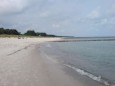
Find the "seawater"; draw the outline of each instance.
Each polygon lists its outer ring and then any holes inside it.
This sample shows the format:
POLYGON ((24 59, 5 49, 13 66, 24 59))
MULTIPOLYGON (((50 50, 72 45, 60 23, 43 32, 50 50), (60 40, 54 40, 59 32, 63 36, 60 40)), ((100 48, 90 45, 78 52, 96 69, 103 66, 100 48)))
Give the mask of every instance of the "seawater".
POLYGON ((93 79, 94 80, 98 81, 106 85, 111 86, 115 86, 114 83, 115 85, 115 41, 82 41, 84 42, 80 41, 82 42, 57 42, 48 44, 47 47, 51 47, 49 48, 53 51, 52 54, 54 54, 56 58, 57 59, 62 62, 63 62, 64 65, 73 69, 77 72, 81 74, 82 75, 88 76, 88 77, 93 79))

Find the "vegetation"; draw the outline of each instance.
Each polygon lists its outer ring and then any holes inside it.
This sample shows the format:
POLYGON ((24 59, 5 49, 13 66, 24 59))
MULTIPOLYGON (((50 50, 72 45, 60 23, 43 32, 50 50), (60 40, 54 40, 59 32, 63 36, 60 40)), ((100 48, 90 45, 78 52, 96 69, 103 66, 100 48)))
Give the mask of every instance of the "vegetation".
POLYGON ((0 34, 4 34, 11 35, 20 35, 20 33, 15 29, 8 29, 0 28, 0 34))
POLYGON ((38 32, 33 31, 35 30, 29 30, 23 34, 22 34, 15 29, 8 29, 0 28, 0 36, 6 36, 7 38, 7 35, 8 37, 12 36, 14 37, 16 35, 29 36, 34 36, 47 37, 55 37, 55 35, 50 35, 46 33, 42 32, 44 33, 38 32), (11 36, 9 36, 8 35, 9 35, 11 36))
POLYGON ((34 30, 28 30, 24 35, 32 36, 36 36, 36 34, 34 30))
POLYGON ((47 37, 55 37, 55 35, 50 35, 46 33, 35 32, 34 30, 29 30, 25 33, 24 34, 24 35, 29 36, 34 36, 47 37))

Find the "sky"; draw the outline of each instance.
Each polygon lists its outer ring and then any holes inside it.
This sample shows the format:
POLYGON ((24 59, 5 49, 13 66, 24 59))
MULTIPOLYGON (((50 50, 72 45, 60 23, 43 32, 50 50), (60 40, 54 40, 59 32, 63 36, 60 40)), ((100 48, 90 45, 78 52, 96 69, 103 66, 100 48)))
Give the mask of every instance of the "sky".
POLYGON ((115 36, 115 0, 0 0, 0 27, 17 29, 18 31, 23 33, 27 31, 28 30, 34 30, 37 32, 45 32, 49 34, 52 34, 66 36, 115 36))

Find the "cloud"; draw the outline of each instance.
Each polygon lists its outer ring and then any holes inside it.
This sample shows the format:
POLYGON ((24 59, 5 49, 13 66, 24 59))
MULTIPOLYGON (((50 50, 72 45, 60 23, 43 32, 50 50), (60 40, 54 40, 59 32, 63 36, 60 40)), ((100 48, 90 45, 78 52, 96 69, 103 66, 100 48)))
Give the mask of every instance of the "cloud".
POLYGON ((106 18, 105 18, 101 20, 100 23, 101 24, 107 24, 108 23, 108 19, 106 18))
POLYGON ((60 28, 60 25, 58 24, 52 24, 52 27, 55 28, 60 28))
POLYGON ((111 8, 109 10, 108 14, 111 16, 115 16, 115 4, 113 4, 111 8))
POLYGON ((46 12, 41 12, 40 15, 40 17, 47 17, 51 14, 50 13, 49 11, 44 11, 46 12))
POLYGON ((0 0, 0 14, 4 14, 11 13, 19 12, 23 10, 24 10, 24 9, 27 5, 27 0, 0 0))
POLYGON ((99 18, 101 16, 100 12, 100 8, 99 7, 89 13, 88 16, 88 18, 95 19, 95 18, 99 18))
POLYGON ((110 24, 111 24, 115 25, 115 17, 112 17, 110 20, 110 24))
POLYGON ((94 34, 92 32, 96 33, 95 32, 95 29, 98 30, 96 29, 101 30, 98 28, 103 28, 104 26, 104 30, 112 28, 111 26, 115 24, 115 18, 113 18, 115 13, 115 5, 111 2, 113 1, 105 1, 98 0, 94 1, 88 0, 87 1, 81 0, 0 0, 0 27, 10 28, 14 28, 18 29, 23 32, 27 30, 28 29, 33 29, 38 31, 51 33, 58 34, 63 33, 61 34, 78 35, 84 35, 85 33, 90 35, 94 34), (112 17, 108 12, 107 14, 108 10, 111 11, 112 17), (91 27, 91 32, 90 30, 91 27), (104 2, 104 5, 103 3, 104 2))

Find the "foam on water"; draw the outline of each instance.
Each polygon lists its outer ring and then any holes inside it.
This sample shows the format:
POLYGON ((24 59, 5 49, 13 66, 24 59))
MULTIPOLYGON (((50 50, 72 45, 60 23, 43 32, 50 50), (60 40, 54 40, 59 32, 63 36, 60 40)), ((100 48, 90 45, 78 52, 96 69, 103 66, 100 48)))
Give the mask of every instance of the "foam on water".
POLYGON ((72 66, 67 64, 64 64, 65 66, 71 68, 80 74, 88 77, 94 80, 103 84, 107 86, 115 86, 115 85, 113 85, 107 81, 105 80, 100 76, 96 76, 90 73, 86 72, 86 71, 72 66))

